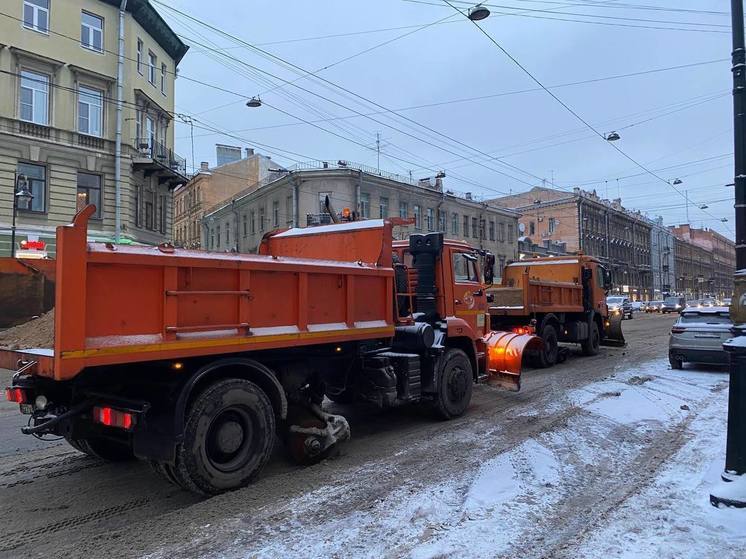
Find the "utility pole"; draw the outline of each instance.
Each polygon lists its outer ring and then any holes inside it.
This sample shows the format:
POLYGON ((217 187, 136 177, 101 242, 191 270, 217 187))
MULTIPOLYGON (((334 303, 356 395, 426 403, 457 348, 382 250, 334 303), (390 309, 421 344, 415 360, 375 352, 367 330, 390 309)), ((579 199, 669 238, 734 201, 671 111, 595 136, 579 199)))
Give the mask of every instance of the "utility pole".
POLYGON ((746 343, 746 288, 746 116, 743 112, 746 108, 746 51, 744 43, 744 21, 743 0, 731 0, 732 32, 732 60, 734 127, 734 166, 736 237, 736 267, 734 292, 731 315, 735 337, 722 345, 729 354, 730 362, 728 416, 725 467, 720 484, 714 487, 710 495, 710 502, 715 506, 723 505, 746 508, 746 343))

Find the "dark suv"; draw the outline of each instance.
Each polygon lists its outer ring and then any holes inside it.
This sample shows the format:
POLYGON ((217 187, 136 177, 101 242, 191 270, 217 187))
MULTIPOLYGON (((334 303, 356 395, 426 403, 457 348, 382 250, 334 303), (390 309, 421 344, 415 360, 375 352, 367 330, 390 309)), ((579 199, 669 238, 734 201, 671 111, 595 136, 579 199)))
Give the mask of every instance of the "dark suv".
POLYGON ((660 310, 661 313, 679 313, 685 309, 686 305, 686 299, 683 297, 670 296, 672 297, 666 297, 660 310))

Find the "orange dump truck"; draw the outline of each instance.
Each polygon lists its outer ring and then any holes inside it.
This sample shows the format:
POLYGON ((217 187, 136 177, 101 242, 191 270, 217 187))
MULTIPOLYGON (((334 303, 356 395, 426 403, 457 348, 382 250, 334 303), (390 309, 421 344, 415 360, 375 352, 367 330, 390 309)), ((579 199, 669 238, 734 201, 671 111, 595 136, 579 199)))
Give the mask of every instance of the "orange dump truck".
POLYGON ((170 246, 142 247, 87 243, 87 223, 93 209, 90 205, 57 231, 55 347, 15 351, 17 370, 5 395, 31 417, 25 434, 62 436, 81 451, 113 460, 136 457, 150 462, 158 473, 186 489, 210 495, 248 483, 269 459, 276 433, 301 463, 319 459, 351 434, 345 417, 322 409, 323 398, 345 403, 368 402, 383 408, 422 402, 445 419, 461 415, 469 404, 474 383, 483 382, 518 390, 522 351, 542 343, 535 336, 490 331, 484 284, 474 251, 465 243, 444 241, 442 234, 414 235, 406 242, 392 240, 392 222, 379 220, 273 232, 264 239, 258 255, 221 254, 181 250, 170 246))
POLYGON ((621 315, 610 314, 606 302, 606 296, 611 287, 610 274, 596 258, 580 254, 569 256, 527 259, 510 263, 505 268, 500 286, 489 289, 490 300, 489 309, 491 320, 491 328, 519 332, 536 332, 545 343, 541 351, 532 351, 528 356, 535 366, 550 367, 558 360, 559 342, 579 342, 585 355, 596 355, 600 345, 625 345, 621 327, 621 315))

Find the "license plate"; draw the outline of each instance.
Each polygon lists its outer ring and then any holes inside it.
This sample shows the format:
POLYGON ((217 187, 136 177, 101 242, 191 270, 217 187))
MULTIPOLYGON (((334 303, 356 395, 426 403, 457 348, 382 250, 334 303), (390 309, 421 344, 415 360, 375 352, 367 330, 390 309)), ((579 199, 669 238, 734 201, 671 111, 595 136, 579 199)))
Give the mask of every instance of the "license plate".
POLYGON ((719 339, 720 336, 717 334, 703 334, 701 335, 695 335, 695 338, 706 339, 719 339))

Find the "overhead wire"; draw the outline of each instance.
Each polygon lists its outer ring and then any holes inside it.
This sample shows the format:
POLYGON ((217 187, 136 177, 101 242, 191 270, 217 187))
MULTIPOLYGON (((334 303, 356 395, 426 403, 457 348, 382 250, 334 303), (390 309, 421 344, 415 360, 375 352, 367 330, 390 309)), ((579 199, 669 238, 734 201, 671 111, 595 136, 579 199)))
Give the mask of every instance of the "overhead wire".
MULTIPOLYGON (((544 86, 542 82, 537 78, 511 54, 496 40, 480 26, 477 21, 470 20, 473 25, 524 73, 567 111, 603 140, 621 155, 633 163, 645 172, 656 178, 670 187, 683 197, 684 195, 675 185, 659 176, 654 172, 628 154, 612 142, 607 140, 606 136, 598 130, 555 94, 544 86)), ((451 0, 442 0, 453 9, 468 18, 468 16, 452 4, 451 0)), ((699 210, 713 217, 711 213, 704 210, 699 210)))

